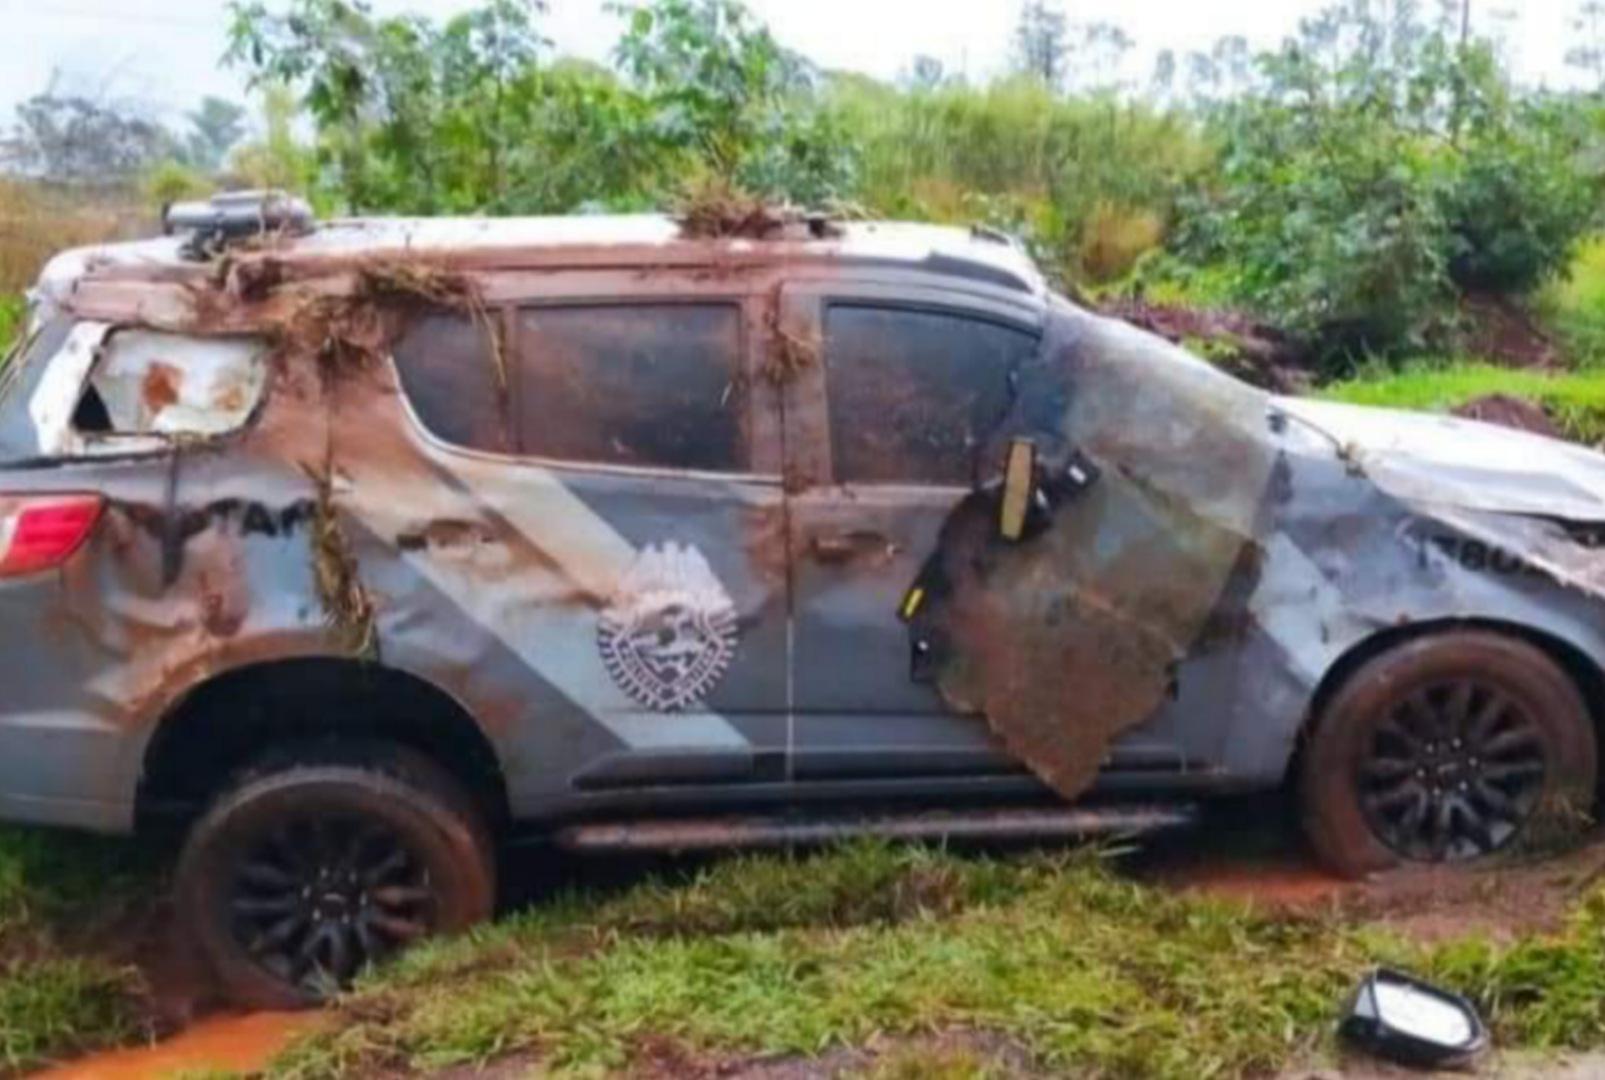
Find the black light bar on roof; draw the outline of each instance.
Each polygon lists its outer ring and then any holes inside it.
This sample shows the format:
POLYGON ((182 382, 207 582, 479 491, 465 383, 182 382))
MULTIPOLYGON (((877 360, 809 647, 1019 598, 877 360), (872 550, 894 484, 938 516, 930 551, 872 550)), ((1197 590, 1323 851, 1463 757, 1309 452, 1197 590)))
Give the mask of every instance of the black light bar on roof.
POLYGON ((170 204, 163 213, 164 232, 169 235, 188 234, 185 250, 193 256, 202 257, 232 242, 269 233, 300 235, 311 232, 315 226, 313 211, 304 200, 275 189, 222 193, 204 201, 190 201, 170 204))

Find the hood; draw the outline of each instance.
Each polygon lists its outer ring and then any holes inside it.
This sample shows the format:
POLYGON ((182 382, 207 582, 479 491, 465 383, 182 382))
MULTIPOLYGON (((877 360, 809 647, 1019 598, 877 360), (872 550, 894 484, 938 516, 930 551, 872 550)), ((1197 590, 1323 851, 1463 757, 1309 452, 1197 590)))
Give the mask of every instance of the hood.
POLYGON ((1567 442, 1481 422, 1437 415, 1304 399, 1275 398, 1273 408, 1330 438, 1341 454, 1388 494, 1413 502, 1587 522, 1605 522, 1605 455, 1567 442))

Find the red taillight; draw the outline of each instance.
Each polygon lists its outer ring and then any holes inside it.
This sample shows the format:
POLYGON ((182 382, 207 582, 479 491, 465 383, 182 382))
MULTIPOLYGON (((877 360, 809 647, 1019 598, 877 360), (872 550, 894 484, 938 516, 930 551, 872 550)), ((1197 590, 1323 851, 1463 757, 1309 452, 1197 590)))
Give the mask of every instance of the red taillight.
POLYGON ((100 514, 102 501, 98 495, 0 496, 0 577, 24 575, 55 567, 72 555, 90 534, 100 514))

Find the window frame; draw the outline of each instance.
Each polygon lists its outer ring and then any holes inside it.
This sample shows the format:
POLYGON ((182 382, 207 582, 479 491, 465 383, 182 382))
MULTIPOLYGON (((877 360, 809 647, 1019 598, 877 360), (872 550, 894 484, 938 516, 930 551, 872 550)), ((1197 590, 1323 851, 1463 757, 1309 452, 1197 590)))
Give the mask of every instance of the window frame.
MULTIPOLYGON (((621 280, 621 273, 562 272, 555 274, 533 275, 517 273, 491 279, 485 291, 486 304, 502 335, 502 346, 509 358, 507 419, 511 449, 506 453, 449 443, 429 429, 402 385, 399 367, 395 373, 401 402, 417 434, 431 446, 448 453, 579 474, 631 478, 682 478, 779 486, 781 482, 779 417, 766 415, 763 395, 755 392, 766 335, 762 295, 724 283, 705 292, 684 278, 667 278, 662 282, 629 289, 608 286, 621 280), (745 416, 738 419, 747 463, 744 469, 718 470, 587 461, 525 452, 517 446, 516 418, 521 391, 518 355, 522 311, 541 308, 656 307, 672 304, 731 307, 736 311, 740 337, 734 377, 745 383, 745 416)), ((633 267, 626 275, 633 282, 642 271, 633 267)))

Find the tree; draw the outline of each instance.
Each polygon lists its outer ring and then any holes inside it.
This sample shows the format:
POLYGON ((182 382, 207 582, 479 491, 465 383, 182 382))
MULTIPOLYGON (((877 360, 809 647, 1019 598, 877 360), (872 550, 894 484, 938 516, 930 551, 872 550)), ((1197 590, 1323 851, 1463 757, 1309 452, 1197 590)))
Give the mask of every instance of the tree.
POLYGON ((783 49, 738 0, 655 0, 647 5, 624 10, 629 23, 615 53, 620 66, 643 98, 652 134, 668 148, 686 154, 719 181, 763 194, 814 204, 845 193, 855 162, 855 152, 830 113, 820 107, 817 98, 818 72, 800 56, 783 49))
POLYGON ((278 83, 296 88, 317 129, 319 161, 329 166, 344 202, 353 208, 387 208, 423 213, 507 208, 518 173, 508 162, 512 152, 527 145, 541 83, 536 57, 545 43, 534 23, 545 7, 537 0, 492 0, 441 25, 417 16, 377 18, 365 0, 293 0, 285 14, 271 13, 261 0, 235 1, 227 61, 246 67, 253 87, 278 83))
POLYGON ((1581 71, 1593 81, 1594 89, 1605 91, 1605 0, 1581 0, 1571 21, 1578 42, 1566 53, 1566 62, 1581 71))
POLYGON ((1068 21, 1063 11, 1042 0, 1026 0, 1021 9, 1015 32, 1016 63, 1020 71, 1040 79, 1045 86, 1057 89, 1064 83, 1070 50, 1068 21))
POLYGON ((914 57, 906 77, 905 81, 910 88, 921 91, 933 90, 943 85, 948 78, 945 66, 941 60, 932 56, 922 54, 914 57))
POLYGON ((187 115, 191 128, 187 140, 188 164, 207 172, 215 172, 220 168, 228 153, 244 136, 246 110, 238 104, 208 95, 203 99, 199 107, 187 115))
POLYGON ((1074 37, 1067 62, 1068 83, 1073 89, 1095 91, 1110 90, 1117 82, 1121 63, 1134 44, 1133 39, 1119 25, 1103 22, 1073 24, 1074 37))
POLYGON ((279 189, 305 195, 311 195, 316 168, 315 151, 297 140, 295 132, 296 100, 292 91, 282 83, 270 83, 261 89, 261 134, 259 138, 236 146, 230 157, 229 170, 243 186, 259 189, 279 189))
POLYGON ((53 86, 17 106, 17 122, 10 137, 0 147, 0 155, 13 167, 26 173, 66 183, 113 183, 130 180, 159 161, 176 156, 178 145, 171 133, 159 123, 112 104, 92 100, 86 97, 58 94, 53 86))
POLYGON ((1222 150, 1218 179, 1187 208, 1184 245, 1197 262, 1230 268, 1235 297, 1304 337, 1314 348, 1331 356, 1450 347, 1459 289, 1521 295, 1564 267, 1594 200, 1579 165, 1578 138, 1555 112, 1566 104, 1518 96, 1486 39, 1462 41, 1457 26, 1424 17, 1413 3, 1352 0, 1304 23, 1299 37, 1260 62, 1261 76, 1248 93, 1221 103, 1210 115, 1222 150))
POLYGON ((1255 65, 1253 53, 1246 38, 1239 35, 1231 35, 1218 38, 1207 52, 1193 51, 1187 57, 1187 83, 1195 101, 1199 103, 1218 102, 1236 97, 1248 90, 1254 77, 1255 65))

